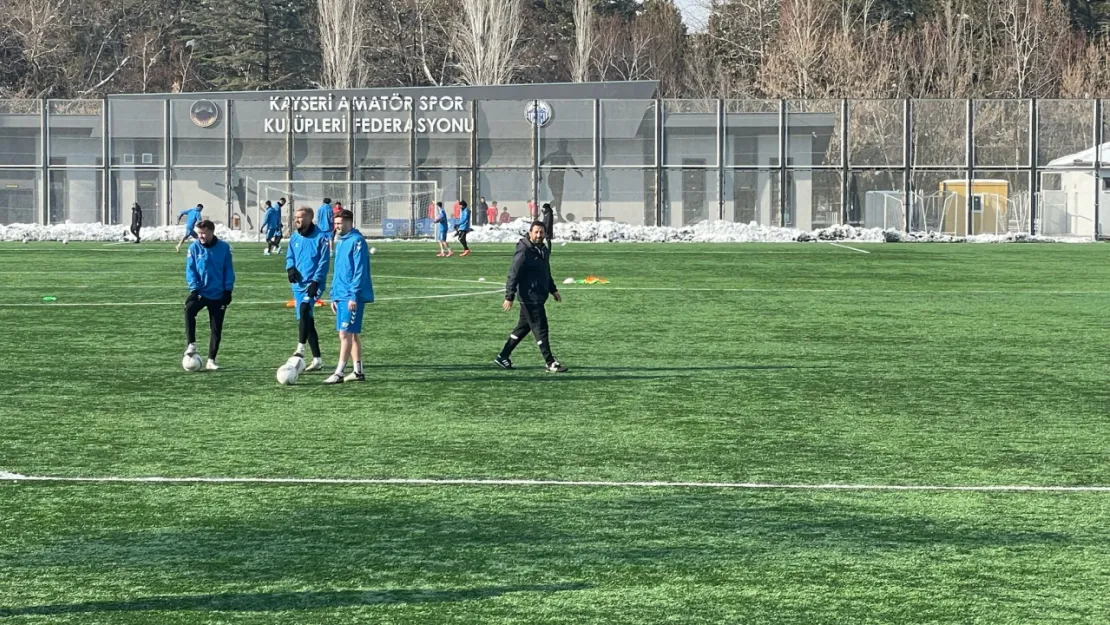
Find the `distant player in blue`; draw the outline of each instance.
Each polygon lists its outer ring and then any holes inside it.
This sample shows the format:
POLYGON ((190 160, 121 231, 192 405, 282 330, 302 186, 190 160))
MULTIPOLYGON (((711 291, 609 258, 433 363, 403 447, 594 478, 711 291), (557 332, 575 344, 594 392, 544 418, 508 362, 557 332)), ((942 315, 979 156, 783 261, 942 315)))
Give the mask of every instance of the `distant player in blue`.
POLYGON ((344 382, 365 381, 362 363, 362 347, 360 336, 365 304, 374 302, 369 253, 365 239, 359 231, 353 228, 353 212, 344 209, 338 216, 339 229, 337 238, 335 268, 331 290, 331 308, 337 317, 336 325, 341 345, 339 360, 335 372, 325 380, 325 384, 336 384, 344 382), (344 377, 344 371, 348 357, 353 361, 353 373, 344 377))
POLYGON ((303 206, 297 210, 294 222, 295 230, 291 236, 286 250, 286 269, 293 294, 299 328, 299 337, 294 356, 304 358, 305 342, 309 344, 313 358, 305 371, 315 371, 323 367, 313 310, 324 288, 330 264, 330 251, 329 238, 313 222, 313 210, 303 206))
POLYGON ((436 202, 435 221, 434 219, 436 237, 440 250, 437 257, 449 257, 453 255, 453 252, 450 248, 447 242, 448 224, 448 219, 444 208, 442 202, 436 202))
POLYGON ((186 218, 186 222, 184 235, 175 248, 175 252, 179 252, 182 244, 190 238, 197 238, 197 234, 195 228, 202 218, 203 205, 198 203, 195 207, 180 212, 177 219, 179 224, 183 216, 186 218))
POLYGON ((331 198, 324 198, 323 203, 320 207, 316 209, 315 220, 318 227, 326 234, 330 245, 334 235, 334 215, 331 198))
POLYGON ((266 210, 263 217, 260 231, 265 233, 267 245, 264 255, 271 256, 271 248, 280 253, 280 243, 282 238, 283 226, 281 222, 281 201, 275 206, 268 199, 265 203, 266 210))
POLYGON ((467 243, 467 235, 471 230, 471 212, 466 201, 464 200, 460 202, 461 211, 455 227, 459 241, 464 249, 460 256, 466 256, 470 255, 470 249, 467 243))
POLYGON ((214 224, 208 220, 201 220, 195 224, 197 239, 188 247, 185 275, 190 292, 184 304, 187 345, 185 355, 196 354, 196 318, 201 309, 208 308, 210 327, 210 340, 206 368, 211 371, 219 370, 216 361, 222 335, 222 328, 226 309, 231 303, 235 279, 230 246, 224 241, 217 239, 214 234, 214 224))

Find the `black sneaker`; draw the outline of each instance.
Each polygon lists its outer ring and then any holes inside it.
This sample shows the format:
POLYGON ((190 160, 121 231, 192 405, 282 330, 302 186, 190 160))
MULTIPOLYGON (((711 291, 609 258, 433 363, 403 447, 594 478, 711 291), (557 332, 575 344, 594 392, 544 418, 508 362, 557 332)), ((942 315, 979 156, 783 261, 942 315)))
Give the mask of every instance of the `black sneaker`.
POLYGON ((568 371, 568 368, 564 366, 557 361, 553 361, 547 365, 546 370, 551 373, 564 373, 568 371))
POLYGON ((499 356, 494 358, 493 362, 500 367, 504 369, 514 369, 511 359, 507 358, 503 358, 499 356))

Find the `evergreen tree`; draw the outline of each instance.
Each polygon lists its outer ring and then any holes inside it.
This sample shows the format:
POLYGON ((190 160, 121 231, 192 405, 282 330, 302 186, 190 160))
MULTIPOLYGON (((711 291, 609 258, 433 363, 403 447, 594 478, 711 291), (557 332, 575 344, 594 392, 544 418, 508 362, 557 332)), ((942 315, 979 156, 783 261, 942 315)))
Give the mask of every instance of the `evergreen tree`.
POLYGON ((314 21, 315 0, 243 0, 232 2, 221 0, 199 0, 184 10, 181 39, 192 41, 193 59, 203 80, 213 89, 229 90, 284 89, 309 87, 319 68, 319 52, 314 21))

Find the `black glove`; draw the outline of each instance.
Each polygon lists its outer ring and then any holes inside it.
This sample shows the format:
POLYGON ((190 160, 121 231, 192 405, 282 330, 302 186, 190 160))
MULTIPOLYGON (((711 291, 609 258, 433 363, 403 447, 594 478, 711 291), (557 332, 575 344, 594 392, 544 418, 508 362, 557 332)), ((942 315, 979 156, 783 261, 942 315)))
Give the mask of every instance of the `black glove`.
POLYGON ((232 295, 232 291, 228 290, 230 291, 225 291, 221 300, 221 305, 227 306, 231 304, 233 299, 232 295))
POLYGON ((300 273, 295 267, 290 267, 287 271, 289 283, 297 283, 302 281, 303 279, 300 273))
POLYGON ((307 285, 306 293, 310 299, 317 299, 319 286, 317 282, 313 281, 307 285))
POLYGON ((200 300, 199 299, 199 292, 196 290, 191 290, 186 300, 186 304, 200 300))

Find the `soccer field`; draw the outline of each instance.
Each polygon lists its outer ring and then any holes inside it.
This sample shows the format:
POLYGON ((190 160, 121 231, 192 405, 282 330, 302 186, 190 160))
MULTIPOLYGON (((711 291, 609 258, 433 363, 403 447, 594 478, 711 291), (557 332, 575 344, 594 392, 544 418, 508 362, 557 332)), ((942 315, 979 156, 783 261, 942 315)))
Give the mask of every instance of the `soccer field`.
MULTIPOLYGON (((556 279, 598 275, 609 285, 560 285, 565 302, 548 304, 554 352, 572 371, 548 375, 533 342, 523 342, 514 355, 518 370, 502 371, 490 363, 517 317, 499 308, 511 245, 479 245, 471 258, 436 259, 432 244, 380 244, 372 263, 377 301, 363 322, 367 383, 324 387, 325 370, 280 388, 273 375, 297 341, 283 259, 262 256, 259 244, 233 244, 238 278, 216 372, 182 372, 184 257, 166 244, 0 244, 0 380, 0 624, 59 623, 751 623, 755 624, 1104 623, 1110 610, 1110 487, 1110 335, 1110 247, 1102 245, 850 245, 809 244, 701 245, 569 244, 552 252, 556 279)), ((331 313, 317 308, 326 364, 334 366, 338 347, 331 313)), ((207 321, 200 315, 198 347, 207 344, 207 321)))

